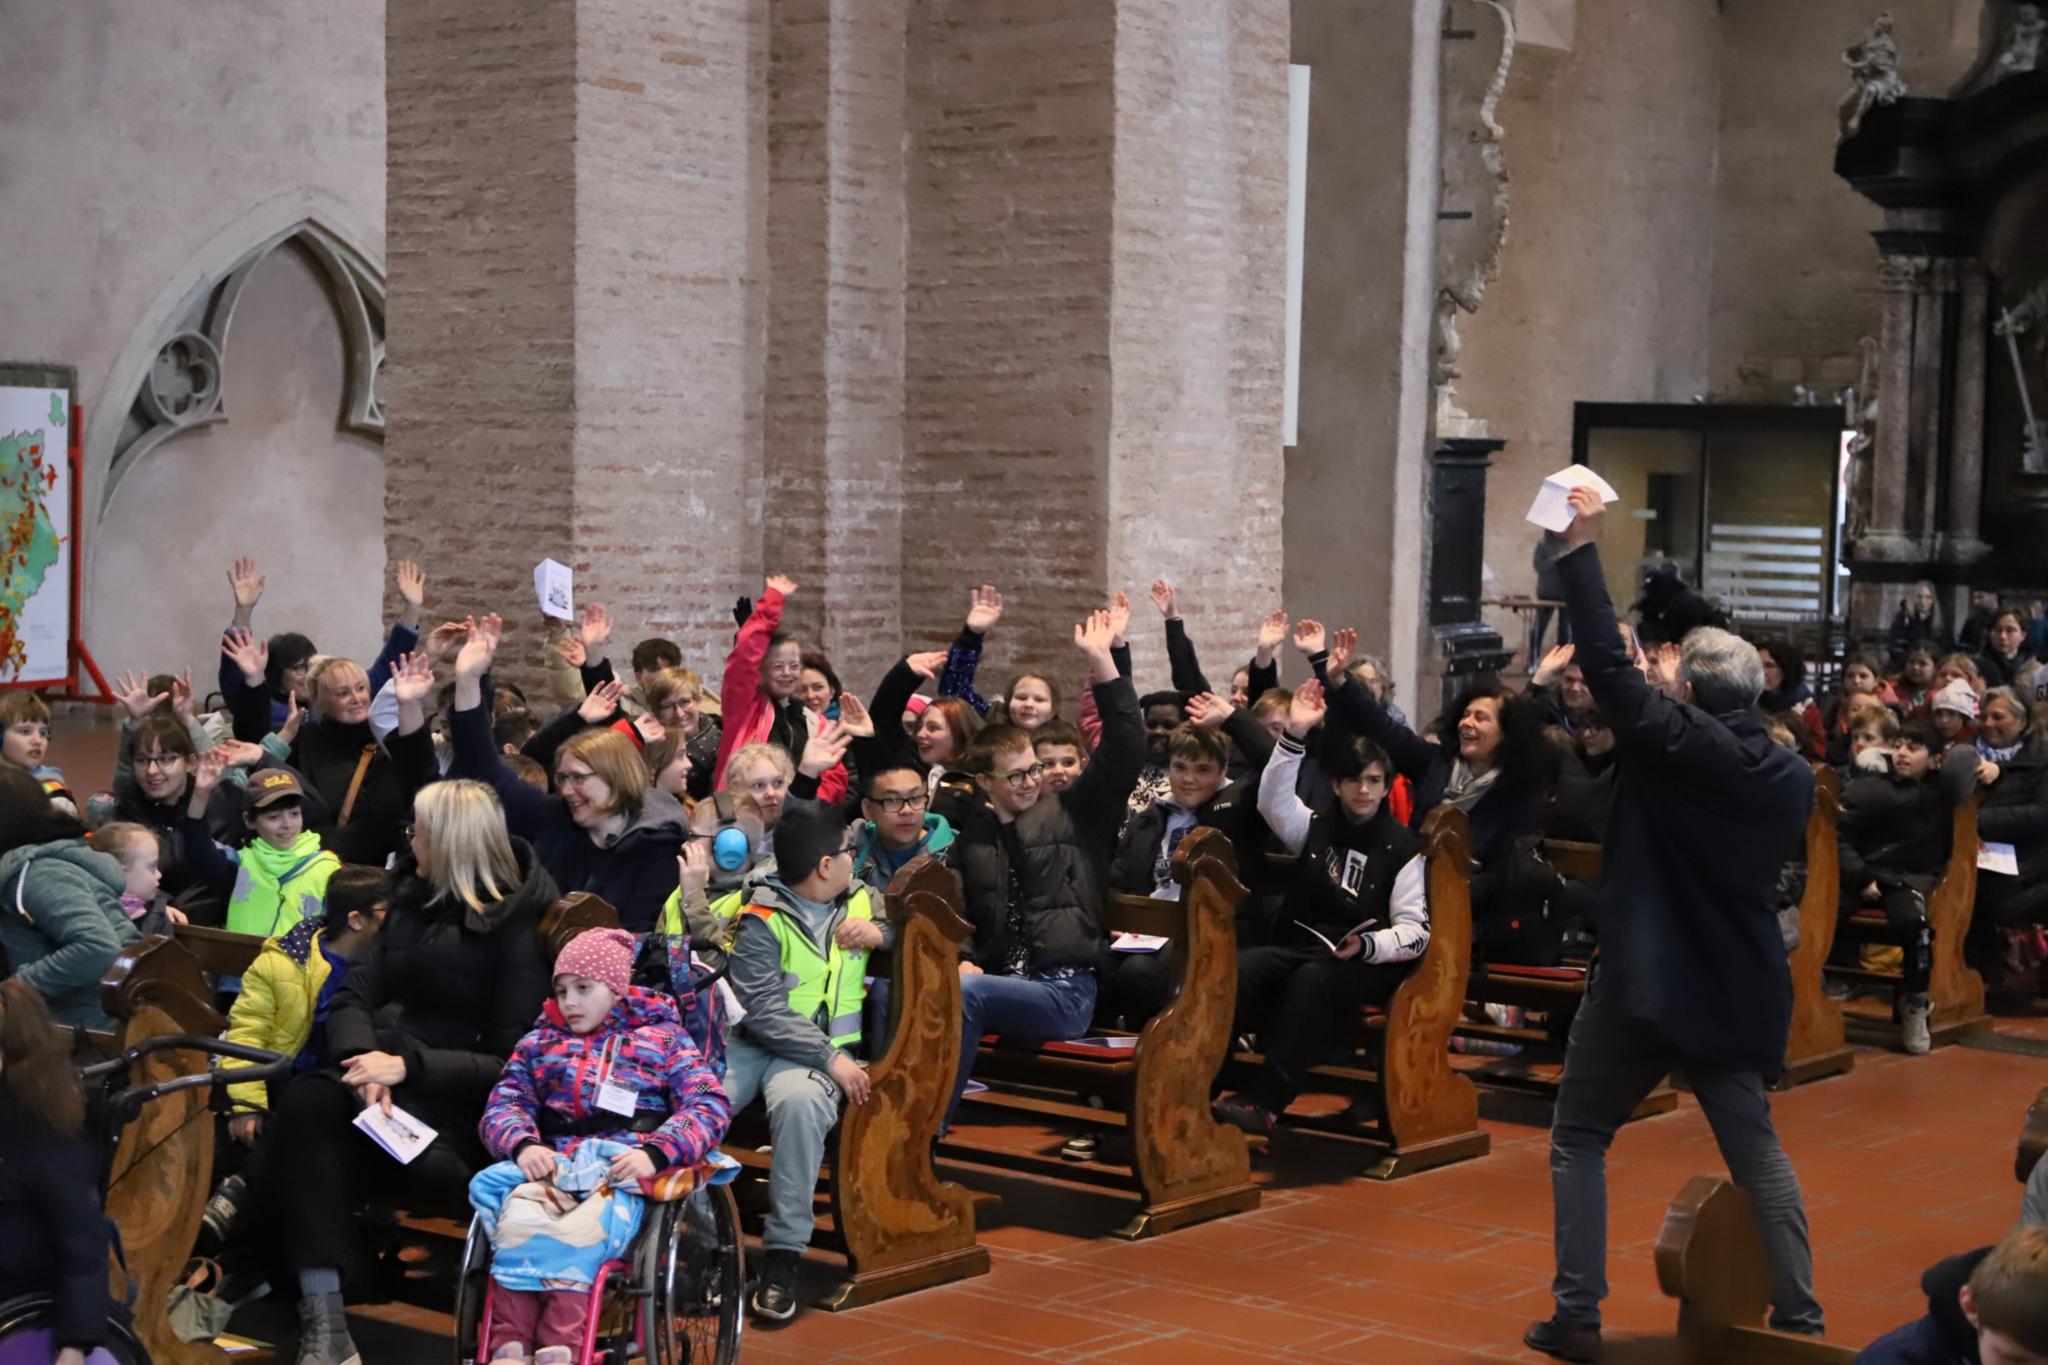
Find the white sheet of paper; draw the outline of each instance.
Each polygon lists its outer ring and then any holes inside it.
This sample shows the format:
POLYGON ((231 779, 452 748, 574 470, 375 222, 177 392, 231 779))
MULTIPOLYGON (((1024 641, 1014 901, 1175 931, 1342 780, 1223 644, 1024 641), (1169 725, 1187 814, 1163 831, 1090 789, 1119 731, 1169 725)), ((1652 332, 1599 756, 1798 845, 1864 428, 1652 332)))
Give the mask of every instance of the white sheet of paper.
POLYGON ((1162 950, 1169 941, 1166 936, 1149 935, 1124 932, 1118 932, 1113 935, 1112 948, 1115 952, 1132 954, 1155 953, 1162 950))
POLYGON ((2013 844, 1993 841, 1982 841, 1976 862, 1980 870, 2014 876, 2018 876, 2016 849, 2013 844))
POLYGON ((388 1116, 380 1104, 373 1104, 360 1111, 353 1123, 401 1164, 409 1164, 435 1140, 438 1131, 394 1104, 388 1116))
POLYGON ((1575 486, 1589 486, 1599 493, 1604 503, 1618 502, 1618 493, 1598 474, 1582 465, 1574 464, 1545 478, 1525 519, 1547 530, 1562 532, 1576 516, 1569 505, 1569 493, 1575 486))
POLYGON ((540 608, 544 615, 565 621, 574 621, 573 586, 573 572, 569 567, 546 557, 534 569, 534 585, 540 608))

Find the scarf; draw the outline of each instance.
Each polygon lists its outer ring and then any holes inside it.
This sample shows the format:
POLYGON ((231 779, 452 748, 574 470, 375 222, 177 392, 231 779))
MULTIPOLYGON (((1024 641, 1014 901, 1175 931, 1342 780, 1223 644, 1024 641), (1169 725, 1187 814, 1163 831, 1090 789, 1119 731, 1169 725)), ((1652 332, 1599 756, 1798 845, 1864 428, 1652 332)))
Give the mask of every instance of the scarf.
POLYGON ((237 851, 239 870, 228 903, 226 926, 229 931, 269 938, 288 930, 304 919, 319 917, 322 912, 327 882, 341 864, 336 854, 323 850, 317 833, 304 830, 287 849, 280 850, 259 838, 237 851))
POLYGON ((1983 758, 2002 766, 2011 762, 2021 751, 2025 744, 2025 736, 2008 746, 1992 746, 1980 735, 1975 742, 1977 750, 1983 758))
POLYGON ((1474 775, 1465 761, 1459 758, 1455 763, 1442 800, 1468 815, 1499 777, 1501 769, 1497 766, 1482 774, 1474 775))

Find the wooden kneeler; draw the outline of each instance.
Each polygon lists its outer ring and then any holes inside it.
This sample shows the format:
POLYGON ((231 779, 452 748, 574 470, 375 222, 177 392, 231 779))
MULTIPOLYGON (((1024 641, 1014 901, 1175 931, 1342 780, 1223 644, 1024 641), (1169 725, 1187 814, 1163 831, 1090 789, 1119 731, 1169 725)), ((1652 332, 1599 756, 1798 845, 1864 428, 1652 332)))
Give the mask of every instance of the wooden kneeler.
POLYGON ((1789 960, 1794 999, 1783 1071, 1771 1088, 1780 1090, 1854 1069, 1854 1050, 1846 1043, 1843 1007, 1825 996, 1823 970, 1834 943, 1839 916, 1840 868, 1837 828, 1840 806, 1840 783, 1832 768, 1815 764, 1814 806, 1805 831, 1806 882, 1799 910, 1800 939, 1789 960))
MULTIPOLYGON (((189 1343, 178 1340, 168 1321, 169 1288, 180 1279, 198 1237, 204 1206, 211 1192, 214 1128, 207 1089, 177 1092, 144 1107, 139 1117, 118 1134, 105 1210, 120 1230, 130 1275, 136 1288, 134 1328, 155 1361, 170 1365, 225 1365, 228 1355, 211 1342, 189 1343)), ((102 1004, 117 1022, 118 1046, 124 1050, 161 1035, 218 1036, 227 1022, 214 1008, 197 958, 170 939, 153 935, 123 949, 101 982, 102 1004)), ((124 1086, 152 1084, 187 1075, 209 1062, 202 1054, 167 1051, 146 1056, 129 1075, 124 1086)), ((120 1268, 109 1268, 117 1301, 126 1288, 120 1268)))
POLYGON ((1148 1237, 1258 1206, 1261 1192, 1251 1183, 1248 1138, 1211 1115, 1211 1085, 1229 1050, 1236 995, 1235 911, 1247 892, 1238 882, 1232 846, 1221 831, 1201 827, 1188 835, 1174 854, 1173 875, 1182 888, 1179 902, 1112 896, 1104 914, 1108 926, 1173 938, 1178 976, 1170 1003, 1144 1025, 1134 1048, 1102 1048, 1076 1043, 982 1046, 976 1073, 992 1087, 965 1102, 1126 1133, 1133 1150, 1132 1164, 1062 1161, 1057 1155, 949 1139, 947 1151, 963 1159, 1137 1194, 1139 1210, 1116 1234, 1127 1239, 1148 1237), (1047 1096, 1079 1091, 1101 1097, 1108 1107, 1099 1109, 1047 1096))
POLYGON ((1772 1331, 1765 1326, 1771 1296, 1771 1271, 1747 1196, 1723 1176, 1695 1176, 1671 1203, 1655 1249, 1655 1263, 1662 1292, 1679 1301, 1678 1339, 1688 1365, 1716 1365, 1739 1361, 1749 1365, 1849 1365, 1858 1354, 1854 1349, 1820 1339, 1772 1331))

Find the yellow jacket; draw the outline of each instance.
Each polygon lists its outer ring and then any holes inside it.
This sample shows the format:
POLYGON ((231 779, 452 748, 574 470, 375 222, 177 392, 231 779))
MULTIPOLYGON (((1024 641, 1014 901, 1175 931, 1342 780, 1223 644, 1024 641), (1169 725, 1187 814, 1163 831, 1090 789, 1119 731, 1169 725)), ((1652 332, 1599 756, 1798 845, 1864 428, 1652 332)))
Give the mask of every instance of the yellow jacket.
MULTIPOLYGON (((242 991, 231 1008, 225 1040, 296 1057, 308 1041, 320 992, 333 968, 319 946, 322 933, 315 921, 302 921, 284 935, 267 940, 242 979, 242 991)), ((268 1110, 266 1088, 261 1082, 231 1086, 228 1091, 236 1111, 268 1110)), ((239 1064, 224 1060, 223 1070, 239 1064)))

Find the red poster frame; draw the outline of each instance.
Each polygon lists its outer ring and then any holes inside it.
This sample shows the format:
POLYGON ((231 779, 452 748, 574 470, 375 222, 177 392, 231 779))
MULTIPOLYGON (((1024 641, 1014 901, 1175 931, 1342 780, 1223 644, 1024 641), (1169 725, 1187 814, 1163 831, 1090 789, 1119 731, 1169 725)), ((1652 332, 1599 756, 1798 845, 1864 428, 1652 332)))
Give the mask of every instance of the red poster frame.
POLYGON ((80 551, 83 534, 83 408, 77 398, 77 371, 68 367, 44 365, 0 365, 0 383, 11 382, 68 391, 70 416, 66 455, 69 478, 70 521, 67 551, 69 562, 69 611, 66 670, 61 678, 0 682, 0 690, 46 691, 49 698, 110 706, 116 698, 82 637, 83 563, 80 551), (88 678, 98 689, 98 695, 87 695, 80 686, 88 678))

